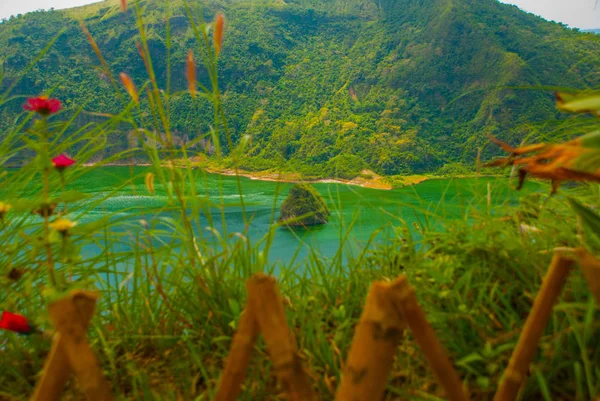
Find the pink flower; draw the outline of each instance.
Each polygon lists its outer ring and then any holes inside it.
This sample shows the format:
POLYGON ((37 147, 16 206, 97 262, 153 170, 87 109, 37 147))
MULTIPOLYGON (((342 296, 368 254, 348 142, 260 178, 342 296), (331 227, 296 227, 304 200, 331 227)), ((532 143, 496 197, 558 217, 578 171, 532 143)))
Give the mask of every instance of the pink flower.
POLYGON ((63 154, 60 155, 52 159, 52 162, 54 166, 57 170, 61 171, 70 166, 74 164, 76 161, 63 154))
POLYGON ((45 116, 56 113, 61 109, 61 104, 60 100, 56 99, 50 99, 45 96, 41 96, 34 98, 29 98, 24 106, 25 110, 36 112, 41 115, 45 116))
POLYGON ((0 329, 7 330, 22 334, 30 334, 33 330, 32 326, 28 322, 27 318, 21 315, 12 313, 10 312, 4 311, 0 319, 0 329))

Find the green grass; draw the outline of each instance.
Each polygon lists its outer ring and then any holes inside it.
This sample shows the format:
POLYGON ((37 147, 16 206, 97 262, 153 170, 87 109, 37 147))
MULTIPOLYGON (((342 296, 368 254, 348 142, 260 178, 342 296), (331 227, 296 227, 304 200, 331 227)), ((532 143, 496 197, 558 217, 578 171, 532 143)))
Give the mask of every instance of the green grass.
MULTIPOLYGON (((321 258, 315 250, 298 270, 294 264, 276 266, 268 261, 268 251, 278 226, 274 199, 270 230, 259 242, 224 230, 217 232, 212 217, 206 217, 213 233, 206 232, 203 217, 218 209, 218 219, 225 221, 228 202, 223 196, 214 201, 207 196, 209 188, 197 184, 206 172, 192 167, 195 154, 172 145, 169 126, 168 91, 156 86, 148 51, 142 11, 135 2, 129 6, 138 15, 141 49, 148 62, 147 100, 153 105, 153 116, 136 115, 137 105, 124 98, 123 113, 73 131, 71 122, 80 111, 71 110, 50 118, 47 127, 32 124, 32 116, 24 114, 12 131, 0 134, 0 199, 15 206, 0 225, 0 309, 26 314, 44 333, 21 336, 7 332, 0 333, 0 399, 26 400, 32 393, 50 346, 52 331, 46 313, 47 301, 72 288, 96 289, 102 296, 88 335, 119 400, 209 400, 213 395, 246 300, 244 282, 256 272, 275 272, 286 303, 288 323, 294 331, 303 358, 322 400, 333 400, 332 384, 336 386, 370 283, 407 273, 428 318, 476 400, 491 400, 556 247, 576 247, 580 242, 577 220, 562 194, 548 200, 535 194, 522 197, 518 206, 489 206, 486 192, 464 200, 464 215, 448 220, 443 203, 433 210, 422 207, 425 217, 411 228, 396 221, 391 241, 379 242, 343 262, 342 250, 332 259, 321 258), (67 189, 104 163, 128 159, 129 154, 118 154, 94 167, 76 166, 65 171, 64 186, 59 174, 49 169, 49 158, 64 151, 77 151, 72 156, 82 164, 108 146, 107 137, 117 124, 128 124, 141 135, 163 143, 160 149, 142 145, 152 162, 155 185, 167 192, 167 203, 147 206, 143 212, 128 209, 125 221, 117 214, 95 219, 90 217, 121 190, 139 191, 135 176, 124 182, 107 182, 110 191, 98 198, 67 189), (80 222, 65 239, 45 226, 57 216, 46 220, 29 212, 54 199, 63 215, 80 222), (17 281, 8 277, 15 268, 25 272, 17 281), (519 229, 522 222, 540 231, 525 233, 519 229), (82 254, 82 247, 97 246, 95 254, 82 254), (181 168, 166 167, 175 161, 181 168), (218 238, 218 247, 208 238, 218 238), (37 140, 46 134, 48 142, 37 140)), ((589 400, 600 395, 600 316, 579 270, 575 268, 545 332, 522 394, 522 400, 589 400)), ((430 400, 444 398, 410 333, 399 346, 385 399, 430 400)), ((236 165, 245 158, 245 145, 231 142, 217 84, 217 61, 199 9, 188 8, 188 16, 196 22, 197 43, 213 87, 200 89, 198 95, 214 101, 214 130, 207 135, 236 165), (221 136, 228 142, 218 146, 221 136)), ((240 400, 282 399, 263 343, 258 343, 240 400)), ((597 205, 600 198, 598 186, 587 185, 567 190, 585 204, 597 205)), ((69 382, 66 399, 84 399, 75 382, 69 382)), ((340 246, 351 230, 353 220, 340 224, 340 246)), ((237 206, 250 222, 243 196, 237 206)), ((337 197, 332 193, 328 202, 334 211, 337 197)), ((598 244, 591 240, 587 247, 598 252, 598 244)))
MULTIPOLYGON (((307 365, 317 379, 315 383, 324 399, 333 399, 324 378, 336 384, 371 280, 391 279, 402 273, 408 274, 429 319, 477 399, 489 399, 512 350, 550 260, 550 250, 557 245, 577 245, 576 231, 569 228, 569 221, 555 219, 554 210, 567 210, 558 199, 534 223, 543 232, 529 236, 522 236, 512 220, 501 222, 489 216, 478 216, 475 221, 449 220, 439 232, 422 227, 423 237, 418 243, 412 242, 408 229, 399 229, 397 241, 377 248, 350 262, 343 270, 316 257, 305 264, 305 273, 282 269, 278 282, 286 299, 289 324, 294 330, 307 365)), ((91 278, 102 294, 100 306, 89 333, 93 344, 117 393, 125 399, 208 399, 215 389, 231 339, 245 302, 244 280, 256 271, 268 270, 255 249, 249 249, 238 242, 219 255, 205 254, 205 263, 188 264, 184 248, 172 248, 169 243, 150 246, 146 236, 164 238, 164 233, 141 228, 130 234, 134 257, 125 270, 118 263, 118 255, 110 252, 111 243, 119 239, 106 237, 107 247, 93 268, 84 263, 73 266, 91 278)), ((540 345, 540 351, 525 389, 525 399, 541 399, 544 386, 554 399, 587 399, 598 392, 599 374, 593 362, 599 359, 597 311, 579 271, 574 271, 540 345)), ((23 400, 30 394, 50 343, 49 338, 38 334, 27 337, 5 334, 3 343, 2 388, 7 395, 23 400)), ((390 400, 396 395, 416 400, 425 393, 441 395, 414 341, 409 334, 400 346, 389 386, 390 400)), ((279 393, 262 343, 256 349, 242 399, 268 399, 279 393)), ((30 292, 18 282, 3 293, 2 304, 36 317, 45 329, 50 330, 43 309, 43 297, 35 289, 30 292)), ((185 233, 183 227, 171 227, 179 236, 185 233)), ((77 399, 78 391, 71 387, 67 392, 77 399)), ((23 281, 30 281, 34 272, 28 272, 23 281)))

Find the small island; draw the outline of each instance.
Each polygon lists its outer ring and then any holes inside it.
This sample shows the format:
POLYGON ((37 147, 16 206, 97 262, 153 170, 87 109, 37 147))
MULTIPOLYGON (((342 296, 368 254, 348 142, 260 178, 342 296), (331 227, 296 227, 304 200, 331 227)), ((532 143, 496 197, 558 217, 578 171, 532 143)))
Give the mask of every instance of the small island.
POLYGON ((293 227, 305 227, 326 224, 330 216, 330 212, 322 196, 309 184, 295 184, 290 190, 288 196, 282 204, 280 210, 281 212, 279 221, 284 222, 286 226, 293 227))

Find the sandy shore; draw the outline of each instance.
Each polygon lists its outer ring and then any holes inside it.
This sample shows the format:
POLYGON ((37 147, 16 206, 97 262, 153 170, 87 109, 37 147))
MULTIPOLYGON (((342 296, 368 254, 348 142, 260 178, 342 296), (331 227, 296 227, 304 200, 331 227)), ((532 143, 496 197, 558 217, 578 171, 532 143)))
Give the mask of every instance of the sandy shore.
MULTIPOLYGON (((387 181, 385 177, 379 176, 371 172, 362 175, 369 178, 358 177, 352 180, 334 179, 310 179, 302 178, 298 173, 282 173, 269 171, 261 172, 238 171, 237 175, 254 180, 293 183, 301 182, 318 183, 329 183, 336 184, 351 185, 374 189, 387 190, 393 189, 392 185, 387 181)), ((224 169, 206 168, 206 172, 230 176, 237 176, 235 171, 231 169, 224 169)))
MULTIPOLYGON (((304 182, 315 183, 325 183, 350 185, 373 189, 384 190, 392 190, 394 187, 388 178, 378 175, 372 171, 366 170, 362 171, 360 176, 351 180, 337 179, 308 179, 304 178, 298 173, 285 173, 270 171, 252 172, 241 170, 236 171, 232 169, 223 169, 207 166, 203 166, 207 173, 216 174, 227 176, 238 176, 248 178, 252 180, 292 183, 304 182)), ((407 176, 402 178, 402 186, 407 185, 414 185, 429 179, 425 176, 407 176)), ((124 167, 129 166, 136 166, 147 167, 152 165, 149 163, 138 163, 134 164, 126 163, 109 163, 102 165, 107 167, 114 166, 124 167)), ((95 166, 97 163, 87 163, 83 166, 90 167, 95 166)))

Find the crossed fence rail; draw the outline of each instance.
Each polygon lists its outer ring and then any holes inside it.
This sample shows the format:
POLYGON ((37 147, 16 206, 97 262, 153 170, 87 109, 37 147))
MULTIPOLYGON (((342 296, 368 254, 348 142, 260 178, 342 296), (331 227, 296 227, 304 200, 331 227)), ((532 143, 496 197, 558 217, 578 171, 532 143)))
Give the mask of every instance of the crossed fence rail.
MULTIPOLYGON (((375 282, 371 285, 360 320, 356 328, 353 340, 335 397, 335 401, 362 401, 382 399, 394 359, 396 349, 406 330, 410 329, 449 401, 469 401, 468 390, 455 370, 451 361, 418 303, 415 293, 406 276, 402 275, 392 282, 375 282)), ((240 393, 258 335, 262 334, 279 383, 290 401, 315 401, 319 399, 313 388, 299 354, 294 336, 286 322, 284 306, 274 278, 258 273, 246 282, 248 299, 222 373, 214 401, 234 401, 240 393)), ((97 294, 85 291, 77 291, 49 306, 50 319, 56 330, 51 351, 45 363, 43 374, 36 387, 32 401, 58 401, 70 374, 74 374, 87 398, 92 401, 111 401, 115 399, 109 384, 103 375, 99 361, 88 342, 85 333, 96 308, 97 294)), ((575 261, 572 257, 556 251, 495 395, 494 401, 514 401, 525 379, 539 341, 575 261)), ((591 292, 600 306, 600 261, 581 248, 576 254, 591 292)))

